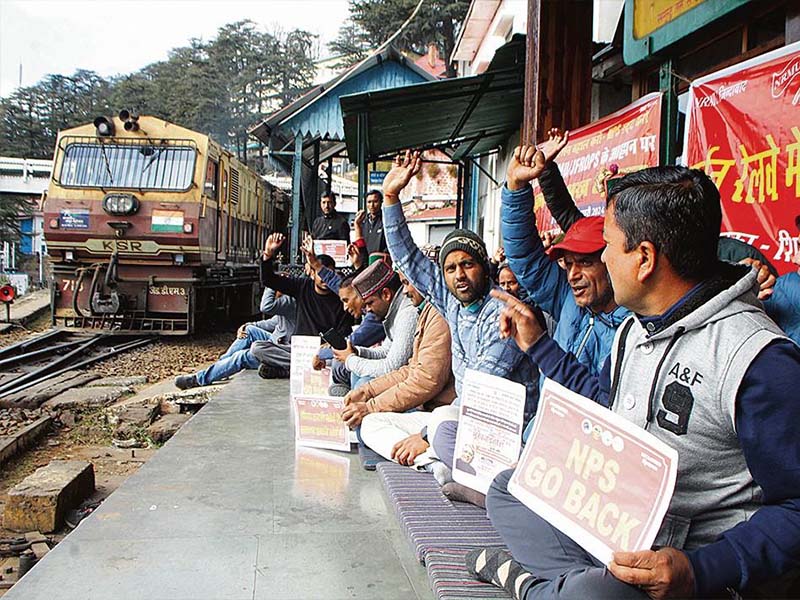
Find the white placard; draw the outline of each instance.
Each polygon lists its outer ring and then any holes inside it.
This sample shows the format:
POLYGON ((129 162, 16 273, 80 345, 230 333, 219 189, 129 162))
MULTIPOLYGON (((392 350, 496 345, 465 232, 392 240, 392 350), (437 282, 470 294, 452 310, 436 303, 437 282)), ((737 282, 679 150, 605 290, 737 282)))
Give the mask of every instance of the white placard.
POLYGON ((455 481, 485 494, 495 476, 501 471, 514 467, 519 457, 526 396, 526 386, 467 368, 462 385, 458 427, 454 458, 453 477, 455 481))
POLYGON ((291 397, 298 395, 317 396, 327 396, 331 374, 329 368, 317 371, 312 368, 313 360, 320 347, 320 338, 316 336, 303 336, 293 335, 291 341, 290 390, 291 397))

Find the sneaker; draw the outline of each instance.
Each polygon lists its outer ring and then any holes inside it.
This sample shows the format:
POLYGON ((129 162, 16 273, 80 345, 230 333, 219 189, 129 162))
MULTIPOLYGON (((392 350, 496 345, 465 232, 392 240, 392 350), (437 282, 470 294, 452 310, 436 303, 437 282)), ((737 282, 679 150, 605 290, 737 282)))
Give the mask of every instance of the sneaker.
POLYGON ((175 378, 175 384, 179 389, 184 390, 200 386, 200 385, 195 374, 190 375, 181 375, 175 378))
POLYGON ((350 387, 344 384, 338 383, 333 383, 329 388, 329 395, 335 397, 343 397, 347 395, 350 391, 350 387))
POLYGON ((261 364, 258 370, 258 374, 261 378, 268 379, 283 379, 288 378, 288 371, 285 369, 277 367, 273 367, 265 364, 261 364))

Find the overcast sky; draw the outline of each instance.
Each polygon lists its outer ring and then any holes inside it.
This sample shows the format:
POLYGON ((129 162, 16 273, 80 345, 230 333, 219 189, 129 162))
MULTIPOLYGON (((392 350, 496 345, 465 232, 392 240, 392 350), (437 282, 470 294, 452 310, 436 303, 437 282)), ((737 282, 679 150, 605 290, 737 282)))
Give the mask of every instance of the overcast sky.
POLYGON ((348 0, 0 0, 0 96, 5 97, 18 87, 22 63, 22 86, 30 86, 49 73, 69 75, 78 69, 94 70, 104 77, 135 71, 148 64, 165 59, 170 48, 186 45, 191 38, 213 39, 219 26, 248 18, 268 30, 302 28, 319 35, 324 56, 327 42, 336 37, 339 27, 348 16, 348 0))

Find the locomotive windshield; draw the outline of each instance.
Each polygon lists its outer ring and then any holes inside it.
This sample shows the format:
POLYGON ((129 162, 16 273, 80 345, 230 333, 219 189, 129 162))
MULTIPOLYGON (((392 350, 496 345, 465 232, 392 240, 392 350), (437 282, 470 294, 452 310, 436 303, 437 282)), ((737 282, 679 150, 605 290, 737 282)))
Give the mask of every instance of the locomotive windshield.
POLYGON ((100 144, 92 143, 70 143, 65 148, 59 183, 65 187, 127 188, 172 191, 184 191, 190 188, 193 181, 196 150, 193 146, 187 146, 148 144, 124 145, 109 143, 100 144))

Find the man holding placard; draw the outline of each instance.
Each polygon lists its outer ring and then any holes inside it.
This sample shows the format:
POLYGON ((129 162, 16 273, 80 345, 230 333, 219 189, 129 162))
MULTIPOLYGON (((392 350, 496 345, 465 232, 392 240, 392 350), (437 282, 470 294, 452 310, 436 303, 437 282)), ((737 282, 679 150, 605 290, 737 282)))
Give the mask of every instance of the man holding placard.
MULTIPOLYGON (((509 340, 498 339, 496 329, 502 305, 488 294, 493 285, 489 275, 487 251, 483 240, 473 232, 461 229, 454 230, 445 239, 440 250, 438 267, 425 256, 412 240, 398 195, 422 166, 422 158, 418 152, 397 157, 394 168, 387 174, 383 184, 384 197, 383 220, 389 250, 396 266, 422 295, 441 313, 450 327, 452 339, 452 365, 457 395, 461 393, 465 371, 469 368, 521 383, 526 387, 525 414, 529 418, 535 413, 538 396, 538 372, 535 365, 509 340)), ((438 408, 432 414, 427 434, 436 456, 448 465, 452 464, 457 432, 459 398, 452 405, 438 408)), ((452 479, 445 468, 434 472, 442 484, 452 479)))
MULTIPOLYGON (((518 598, 572 597, 625 598, 707 597, 725 594, 727 589, 748 592, 767 582, 778 585, 797 564, 800 547, 800 436, 795 428, 800 415, 796 386, 800 378, 800 349, 783 335, 757 303, 757 271, 717 262, 717 238, 721 221, 719 194, 710 179, 700 171, 676 167, 658 167, 627 175, 618 181, 608 200, 604 231, 607 248, 602 255, 613 284, 616 302, 635 313, 619 329, 610 358, 599 377, 592 377, 587 369, 548 338, 527 307, 507 295, 500 330, 537 362, 545 375, 604 406, 647 431, 679 453, 675 492, 653 546, 615 554, 608 567, 509 493, 510 470, 498 475, 487 497, 488 514, 514 556, 492 548, 469 555, 467 564, 479 578, 501 585, 518 598)), ((529 167, 542 165, 545 157, 523 148, 529 167)), ((771 595, 786 596, 788 588, 770 590, 771 595)))

